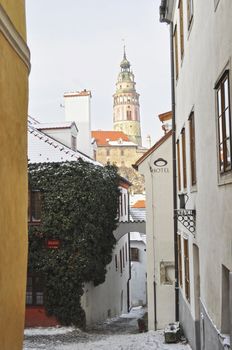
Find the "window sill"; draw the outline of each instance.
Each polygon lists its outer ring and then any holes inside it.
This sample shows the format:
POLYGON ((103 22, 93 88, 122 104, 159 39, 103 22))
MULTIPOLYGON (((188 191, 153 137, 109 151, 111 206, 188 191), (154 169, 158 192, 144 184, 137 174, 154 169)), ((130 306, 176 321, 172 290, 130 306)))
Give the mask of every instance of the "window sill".
POLYGON ((221 186, 225 185, 230 184, 232 183, 232 171, 222 174, 218 174, 218 185, 221 186))

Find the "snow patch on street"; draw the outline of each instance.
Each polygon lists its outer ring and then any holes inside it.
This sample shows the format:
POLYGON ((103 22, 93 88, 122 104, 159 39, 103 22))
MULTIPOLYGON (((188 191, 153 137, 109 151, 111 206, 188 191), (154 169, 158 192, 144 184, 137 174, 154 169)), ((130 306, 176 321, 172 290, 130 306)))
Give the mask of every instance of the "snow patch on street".
POLYGON ((180 343, 176 344, 164 344, 163 332, 156 331, 148 331, 150 332, 139 334, 127 335, 119 335, 109 336, 104 339, 88 342, 90 343, 81 343, 65 345, 57 346, 55 350, 95 350, 99 349, 106 350, 150 350, 191 350, 189 346, 180 343))
POLYGON ((71 327, 51 327, 45 328, 39 327, 37 328, 28 328, 24 330, 24 335, 27 336, 46 336, 66 334, 70 332, 72 332, 78 329, 71 327))

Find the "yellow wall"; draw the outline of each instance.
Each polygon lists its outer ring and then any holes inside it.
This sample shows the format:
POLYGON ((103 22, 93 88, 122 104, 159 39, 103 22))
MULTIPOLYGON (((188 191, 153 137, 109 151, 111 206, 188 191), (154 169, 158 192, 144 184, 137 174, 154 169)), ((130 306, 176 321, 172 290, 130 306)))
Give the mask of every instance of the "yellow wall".
POLYGON ((26 39, 26 35, 25 16, 25 1, 23 0, 0 0, 0 4, 4 9, 7 13, 10 18, 16 29, 23 38, 26 39))
MULTIPOLYGON (((0 31, 0 50, 1 54, 0 75, 0 158, 1 162, 0 169, 0 196, 1 200, 0 209, 0 350, 18 350, 22 348, 24 321, 26 276, 27 262, 27 145, 26 138, 27 134, 26 127, 28 99, 28 69, 0 31)), ((8 14, 21 32, 25 35, 24 1, 10 1, 2 0, 0 6, 4 5, 5 11, 9 10, 8 14)))

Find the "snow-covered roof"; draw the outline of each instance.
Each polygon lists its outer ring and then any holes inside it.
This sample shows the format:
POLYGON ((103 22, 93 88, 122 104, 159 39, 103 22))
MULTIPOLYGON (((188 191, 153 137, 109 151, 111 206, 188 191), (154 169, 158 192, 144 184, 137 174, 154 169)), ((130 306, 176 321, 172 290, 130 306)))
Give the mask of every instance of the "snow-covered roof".
POLYGON ((28 162, 31 163, 55 162, 76 161, 80 158, 85 161, 90 162, 96 165, 102 166, 101 164, 88 157, 88 156, 78 151, 75 151, 39 130, 38 129, 38 121, 36 124, 36 120, 29 118, 28 123, 28 162))
POLYGON ((77 127, 74 121, 64 121, 62 122, 45 123, 41 123, 36 127, 40 130, 45 129, 63 129, 70 128, 74 125, 76 128, 77 130, 77 127))
POLYGON ((130 210, 131 221, 146 221, 146 208, 135 208, 131 207, 130 210))

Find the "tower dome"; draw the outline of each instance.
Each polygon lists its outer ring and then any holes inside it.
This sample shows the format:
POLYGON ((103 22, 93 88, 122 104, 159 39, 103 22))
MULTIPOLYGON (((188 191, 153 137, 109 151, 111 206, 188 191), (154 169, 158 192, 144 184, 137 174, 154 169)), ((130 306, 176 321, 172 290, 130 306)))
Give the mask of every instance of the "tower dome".
POLYGON ((122 61, 121 62, 120 67, 123 69, 121 70, 126 70, 130 69, 130 63, 127 59, 124 51, 124 56, 122 61))

